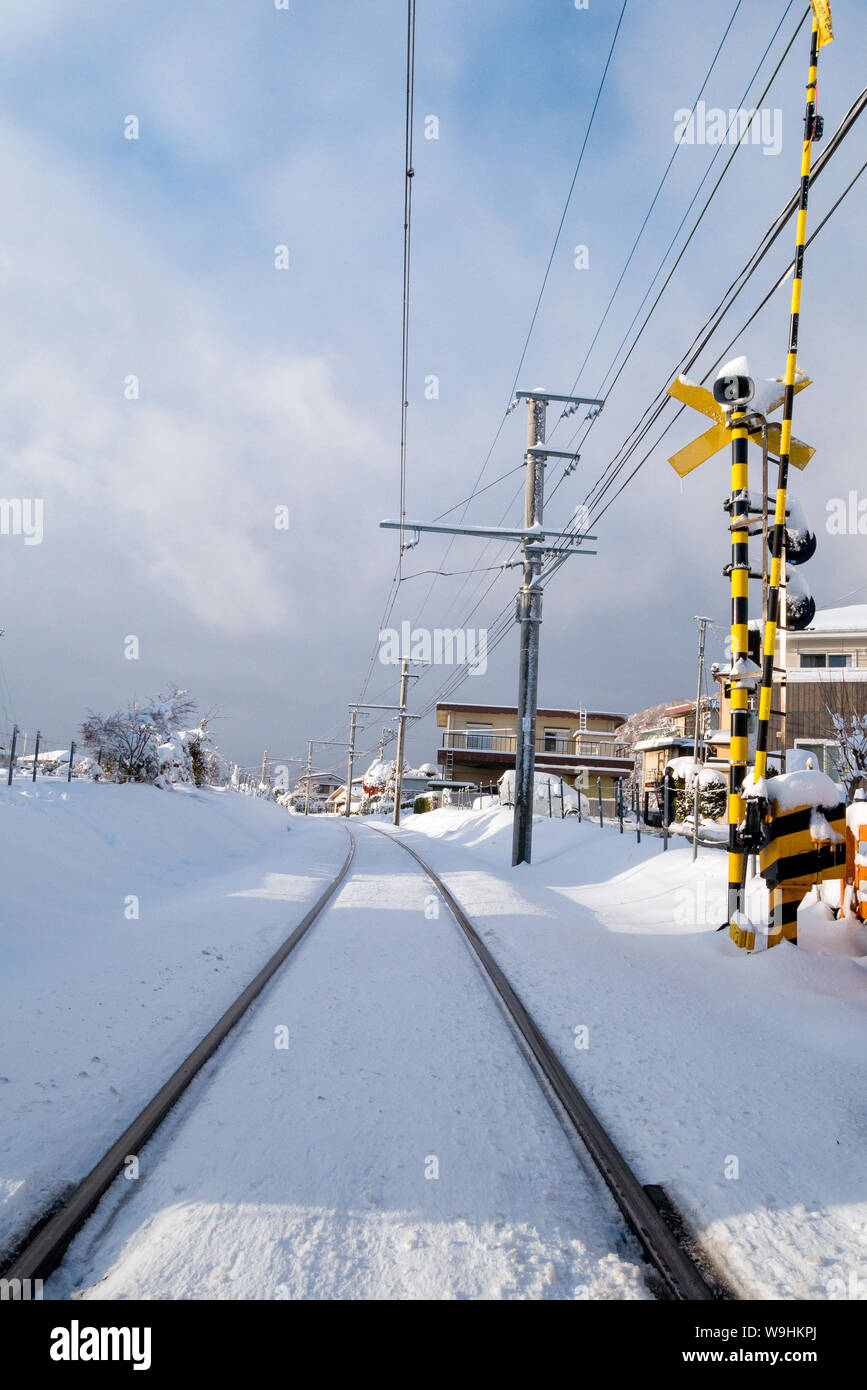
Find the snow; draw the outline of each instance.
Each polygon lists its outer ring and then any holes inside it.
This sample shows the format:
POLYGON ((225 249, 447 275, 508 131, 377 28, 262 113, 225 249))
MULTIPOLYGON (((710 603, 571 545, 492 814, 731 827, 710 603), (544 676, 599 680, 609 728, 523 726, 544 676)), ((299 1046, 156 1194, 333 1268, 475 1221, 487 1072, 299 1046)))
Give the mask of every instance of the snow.
POLYGON ((811 814, 809 829, 811 838, 818 843, 842 844, 845 838, 835 831, 826 818, 819 810, 814 808, 811 814))
POLYGON ((295 819, 266 800, 222 791, 45 780, 0 787, 0 830, 7 864, 0 938, 4 968, 0 980, 0 1082, 5 1121, 0 1139, 0 1253, 23 1234, 48 1201, 85 1174, 112 1138, 116 1137, 257 971, 343 861, 346 837, 317 838, 295 819))
MULTIPOLYGON (((867 1212, 863 1176, 864 1125, 857 1101, 867 1080, 863 1043, 867 1012, 867 935, 862 924, 829 920, 823 903, 801 910, 798 948, 785 944, 752 953, 740 952, 718 927, 725 916, 727 860, 719 850, 701 849, 694 867, 689 847, 661 853, 659 839, 620 834, 589 821, 535 821, 533 865, 511 870, 509 813, 441 811, 409 820, 405 833, 439 872, 481 929, 489 947, 645 1183, 662 1183, 746 1298, 827 1299, 832 1281, 863 1265, 867 1212), (590 1027, 590 1047, 579 1053, 571 1043, 574 1025, 590 1027), (726 1177, 729 1160, 737 1161, 737 1178, 726 1177)), ((761 880, 748 880, 747 918, 767 920, 767 894, 761 880)))
MULTIPOLYGON (((117 1181, 44 1289, 48 1298, 647 1298, 640 1258, 602 1184, 565 1138, 450 916, 410 858, 360 821, 354 868, 329 908, 143 1152, 139 1182, 117 1181)), ((718 927, 725 913, 727 860, 717 849, 677 849, 575 817, 534 820, 534 864, 511 869, 512 813, 503 807, 408 816, 400 832, 443 876, 644 1183, 661 1183, 745 1298, 817 1299, 862 1264, 867 1213, 863 1182, 863 1028, 867 1018, 867 930, 861 921, 829 917, 837 883, 811 895, 799 916, 799 945, 741 952, 718 927)), ((5 1129, 0 1152, 0 1246, 90 1166, 297 921, 345 856, 345 829, 333 819, 289 817, 270 801, 223 791, 46 782, 0 790, 0 825, 15 871, 7 881, 2 1008, 5 1129), (142 904, 138 920, 123 917, 130 893, 142 904)), ((829 805, 817 773, 793 772, 768 784, 790 785, 796 804, 829 805)), ((761 879, 748 880, 744 920, 765 922, 768 896, 761 879)))
POLYGON ((817 770, 805 769, 781 774, 767 781, 767 794, 780 812, 787 812, 805 806, 832 808, 839 804, 843 795, 842 788, 827 775, 817 770))
POLYGON ((853 834, 857 838, 862 827, 867 827, 867 801, 856 792, 856 799, 847 807, 846 816, 847 825, 853 834))
MULTIPOLYGON (((102 1299, 648 1298, 638 1251, 600 1180, 584 1172, 447 910, 429 917, 430 883, 402 850, 360 825, 354 873, 212 1066, 140 1157, 145 1179, 133 1185, 121 1179, 72 1246, 61 1271, 46 1284, 45 1296, 102 1299), (288 1028, 288 1048, 275 1047, 276 1029, 288 1028)), ((321 856, 345 845, 333 826, 316 822, 321 856)))
POLYGON ((811 632, 867 632, 867 603, 836 608, 822 609, 817 611, 807 631, 811 632))
MULTIPOLYGON (((746 409, 767 416, 779 409, 783 402, 784 388, 782 381, 752 377, 754 384, 754 395, 746 409)), ((741 355, 731 360, 718 369, 717 378, 736 375, 751 376, 747 356, 741 355)), ((804 380, 806 373, 799 368, 796 373, 796 381, 804 380)))
MULTIPOLYGON (((559 815, 561 802, 561 788, 562 792, 563 809, 566 813, 578 811, 580 805, 583 813, 588 813, 590 804, 587 796, 571 787, 557 775, 539 772, 534 772, 534 803, 540 803, 543 813, 548 814, 550 792, 550 804, 555 814, 559 815)), ((513 805, 515 798, 515 769, 509 769, 501 775, 498 785, 500 804, 513 805)))

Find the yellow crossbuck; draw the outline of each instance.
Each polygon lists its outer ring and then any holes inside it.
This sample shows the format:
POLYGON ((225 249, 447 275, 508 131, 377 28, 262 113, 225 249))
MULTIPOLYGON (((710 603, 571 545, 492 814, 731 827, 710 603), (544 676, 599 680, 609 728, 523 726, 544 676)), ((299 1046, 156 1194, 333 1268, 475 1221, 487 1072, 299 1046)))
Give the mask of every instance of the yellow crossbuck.
MULTIPOLYGON (((679 476, 684 477, 730 443, 731 436, 725 425, 725 409, 713 399, 712 391, 680 375, 668 389, 668 394, 675 399, 697 410, 715 422, 712 428, 670 457, 669 461, 679 476)), ((784 386, 782 382, 762 382, 757 384, 764 388, 779 386, 779 390, 762 390, 762 401, 765 416, 782 405, 784 398, 784 386)), ((792 437, 789 462, 800 469, 804 469, 815 451, 812 447, 792 437)), ((778 455, 780 450, 781 424, 768 421, 768 447, 770 453, 778 455)), ((811 384, 811 378, 800 373, 794 387, 795 394, 811 384)), ((761 445, 761 431, 757 429, 749 435, 751 442, 761 445)))

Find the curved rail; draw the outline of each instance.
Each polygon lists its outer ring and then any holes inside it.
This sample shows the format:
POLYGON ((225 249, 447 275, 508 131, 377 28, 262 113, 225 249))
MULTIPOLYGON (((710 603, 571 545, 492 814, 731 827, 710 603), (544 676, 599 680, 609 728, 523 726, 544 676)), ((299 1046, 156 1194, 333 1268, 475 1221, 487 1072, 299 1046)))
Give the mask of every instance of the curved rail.
POLYGON ((679 1300, 709 1300, 727 1295, 720 1289, 712 1287, 680 1244, 655 1203, 555 1053, 461 907, 443 881, 405 841, 377 826, 370 827, 399 845, 414 858, 438 890, 500 998, 522 1042, 527 1046, 582 1144, 592 1158, 625 1219, 641 1245, 649 1262, 660 1276, 670 1297, 679 1300))
POLYGON ((76 1188, 60 1208, 19 1251, 3 1274, 6 1279, 23 1279, 45 1278, 57 1267, 66 1249, 108 1188, 120 1172, 127 1157, 138 1152, 183 1094, 202 1067, 213 1055, 325 908, 345 878, 355 852, 355 841, 347 826, 349 849, 340 870, 301 921, 211 1029, 76 1188))

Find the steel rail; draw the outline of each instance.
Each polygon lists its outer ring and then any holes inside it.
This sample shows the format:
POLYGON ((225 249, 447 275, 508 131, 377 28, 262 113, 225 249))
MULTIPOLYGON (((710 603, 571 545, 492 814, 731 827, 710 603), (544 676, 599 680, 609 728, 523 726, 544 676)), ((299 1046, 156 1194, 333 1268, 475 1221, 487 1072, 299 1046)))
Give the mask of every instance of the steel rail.
POLYGON ((368 827, 392 840, 414 858, 437 889, 466 938, 502 1002, 522 1042, 526 1045, 577 1135, 599 1171, 630 1228, 638 1240, 648 1260, 662 1280, 669 1297, 676 1300, 705 1301, 727 1296, 727 1291, 712 1286, 680 1244, 654 1202, 552 1048, 478 934, 464 910, 440 877, 403 839, 377 826, 368 827))
POLYGON ((126 1158, 139 1152, 187 1089, 194 1078, 231 1032, 328 904, 347 875, 355 850, 355 839, 345 826, 349 839, 349 849, 340 870, 292 932, 156 1094, 74 1190, 63 1204, 20 1249, 1 1276, 6 1279, 44 1279, 57 1267, 66 1249, 123 1167, 126 1158))

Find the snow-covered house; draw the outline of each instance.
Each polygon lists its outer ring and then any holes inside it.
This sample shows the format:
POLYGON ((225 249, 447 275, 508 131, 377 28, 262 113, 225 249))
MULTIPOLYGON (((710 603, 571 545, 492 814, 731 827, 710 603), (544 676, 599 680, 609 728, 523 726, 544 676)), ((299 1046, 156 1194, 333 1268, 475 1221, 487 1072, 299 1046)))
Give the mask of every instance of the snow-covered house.
MULTIPOLYGON (((643 814, 651 818, 656 806, 658 791, 664 777, 666 767, 675 760, 694 754, 695 704, 694 700, 680 702, 666 706, 657 725, 643 730, 633 746, 637 778, 643 814)), ((714 720, 717 701, 712 697, 702 697, 700 719, 699 759, 703 761, 708 749, 702 736, 709 721, 714 720)))

